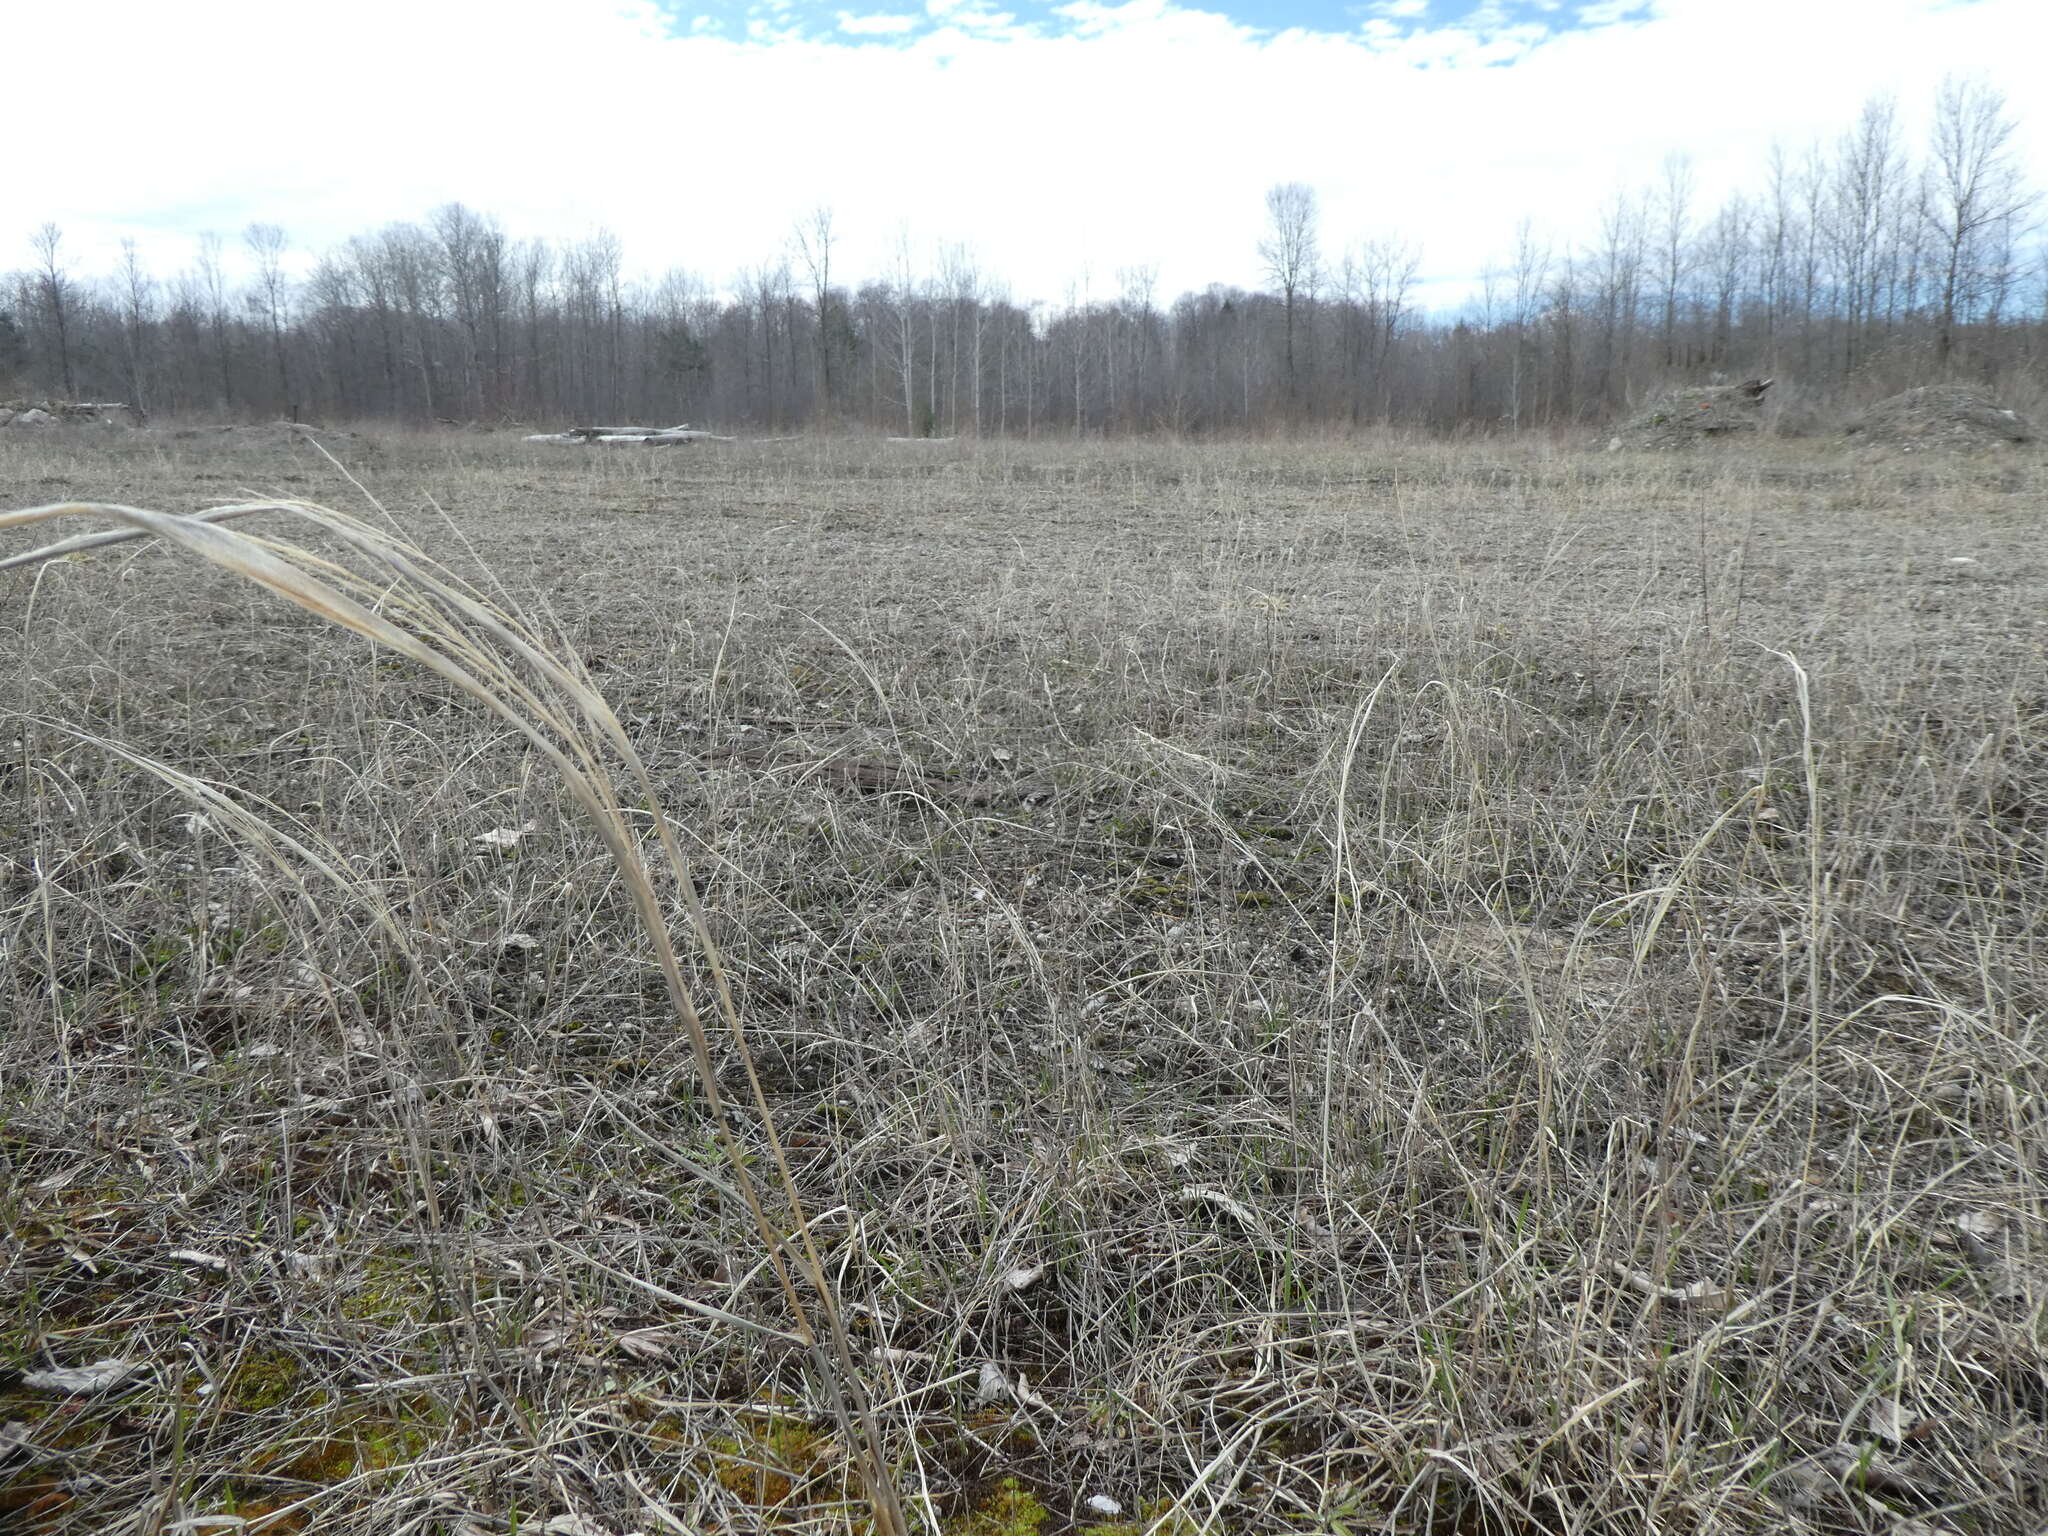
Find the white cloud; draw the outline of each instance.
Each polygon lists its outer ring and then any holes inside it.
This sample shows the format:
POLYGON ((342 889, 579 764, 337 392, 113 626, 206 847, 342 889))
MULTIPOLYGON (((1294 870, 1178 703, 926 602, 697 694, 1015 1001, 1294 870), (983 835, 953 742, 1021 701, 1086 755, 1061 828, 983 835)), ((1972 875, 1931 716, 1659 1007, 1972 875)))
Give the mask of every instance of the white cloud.
POLYGON ((1428 9, 1428 0, 1381 0, 1371 8, 1378 16, 1395 19, 1410 19, 1424 16, 1428 9))
MULTIPOLYGON (((1327 246, 1393 231, 1422 242, 1430 275, 1455 282, 1506 249, 1521 215, 1581 235, 1618 183, 1646 184, 1671 148, 1694 154, 1704 201, 1759 183, 1769 141, 1837 137, 1872 91, 1897 90, 1915 135, 1944 72, 1985 73, 2026 113, 2048 32, 2042 0, 1661 0, 1619 25, 1543 32, 1528 24, 1487 31, 1376 19, 1349 36, 1263 30, 1166 0, 1077 0, 1027 26, 982 0, 937 0, 941 21, 802 9, 752 13, 774 42, 696 34, 637 0, 357 0, 344 27, 320 11, 257 0, 209 0, 204 26, 162 0, 109 0, 94 11, 93 109, 78 109, 75 77, 60 69, 18 71, 9 98, 11 140, 0 269, 26 263, 32 227, 57 220, 88 271, 111 267, 120 235, 136 234, 159 271, 189 261, 197 231, 276 221, 305 250, 457 198, 500 217, 511 233, 579 237, 608 224, 638 269, 684 265, 716 282, 781 250, 795 215, 824 201, 837 208, 848 280, 885 271, 901 223, 920 251, 962 240, 1022 295, 1056 298, 1085 271, 1100 294, 1120 267, 1157 264, 1162 295, 1211 281, 1253 283, 1265 187, 1298 178, 1320 189, 1327 246), (630 187, 589 170, 593 157, 634 152, 680 166, 630 187)), ((75 57, 77 21, 60 7, 40 4, 9 20, 10 51, 22 58, 75 57)), ((2048 105, 2025 120, 2021 140, 2037 185, 2048 185, 2048 105)))
POLYGON ((874 36, 906 33, 920 25, 920 20, 916 15, 886 14, 855 16, 842 11, 838 15, 839 30, 848 34, 874 36))
POLYGON ((1605 25, 1637 15, 1647 8, 1648 0, 1596 0, 1578 7, 1577 16, 1582 25, 1605 25))

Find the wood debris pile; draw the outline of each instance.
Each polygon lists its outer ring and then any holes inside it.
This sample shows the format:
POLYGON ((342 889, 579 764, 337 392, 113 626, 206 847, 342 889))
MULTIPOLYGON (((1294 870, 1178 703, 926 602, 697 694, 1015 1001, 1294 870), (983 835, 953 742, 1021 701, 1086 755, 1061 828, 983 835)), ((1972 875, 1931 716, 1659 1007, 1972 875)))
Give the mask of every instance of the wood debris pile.
POLYGON ((735 438, 691 428, 687 422, 673 427, 657 428, 630 426, 577 427, 561 433, 539 433, 526 435, 525 441, 547 443, 676 445, 700 442, 733 442, 735 438))
POLYGON ((10 400, 0 402, 0 429, 44 427, 68 424, 95 424, 107 426, 141 425, 146 419, 141 407, 115 402, 73 402, 10 400))
POLYGON ((1607 446, 1611 452, 1626 447, 1658 449, 1682 447, 1717 438, 1760 430, 1763 419, 1763 398, 1775 380, 1754 378, 1739 384, 1698 386, 1667 391, 1653 399, 1645 409, 1619 427, 1607 446))

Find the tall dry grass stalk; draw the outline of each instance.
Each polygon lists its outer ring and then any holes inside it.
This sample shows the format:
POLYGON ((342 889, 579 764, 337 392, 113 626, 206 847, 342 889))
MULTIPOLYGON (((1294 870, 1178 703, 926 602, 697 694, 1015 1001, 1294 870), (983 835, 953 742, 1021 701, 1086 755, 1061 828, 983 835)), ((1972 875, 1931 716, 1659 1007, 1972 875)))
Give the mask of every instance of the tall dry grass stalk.
MULTIPOLYGON (((835 1290, 821 1259, 687 861, 633 742, 574 655, 558 653, 519 618, 474 591, 405 539, 354 516, 310 502, 281 500, 234 504, 184 516, 108 503, 59 503, 0 514, 0 531, 77 518, 114 519, 121 527, 65 539, 0 561, 0 570, 36 566, 93 548, 154 536, 415 663, 446 681, 512 730, 552 766, 605 845, 661 968, 669 1003, 688 1039, 711 1127, 789 1308, 789 1328, 771 1328, 663 1289, 662 1299, 702 1316, 776 1338, 805 1352, 820 1390, 851 1448, 880 1536, 905 1536, 907 1527, 876 1419, 862 1385, 835 1290), (776 1220, 735 1134, 704 1016, 691 994, 628 798, 644 807, 712 987, 714 1015, 726 1031, 771 1154, 772 1182, 785 1207, 776 1220), (353 564, 289 539, 267 538, 223 525, 267 513, 293 517, 340 544, 353 564)), ((329 878, 348 883, 330 863, 190 776, 102 742, 214 812, 227 815, 250 840, 276 860, 287 850, 329 878)))

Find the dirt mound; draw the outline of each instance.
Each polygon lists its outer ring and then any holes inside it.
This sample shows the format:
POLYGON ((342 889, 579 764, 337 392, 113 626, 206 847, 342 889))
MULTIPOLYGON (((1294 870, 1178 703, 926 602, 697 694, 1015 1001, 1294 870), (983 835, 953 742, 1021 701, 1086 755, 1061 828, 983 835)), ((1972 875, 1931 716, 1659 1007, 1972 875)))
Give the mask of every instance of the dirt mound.
POLYGON ((1767 379, 1752 379, 1735 385, 1706 385, 1670 390, 1654 398, 1644 410, 1619 426, 1607 445, 1611 452, 1627 447, 1661 449, 1682 447, 1709 440, 1760 430, 1763 419, 1763 397, 1774 381, 1767 379))
POLYGON ((1872 406, 1845 429, 1861 446, 1904 453, 1927 452, 1967 453, 2010 449, 2033 440, 2031 425, 2016 412, 1957 386, 1931 386, 1909 390, 1872 406))

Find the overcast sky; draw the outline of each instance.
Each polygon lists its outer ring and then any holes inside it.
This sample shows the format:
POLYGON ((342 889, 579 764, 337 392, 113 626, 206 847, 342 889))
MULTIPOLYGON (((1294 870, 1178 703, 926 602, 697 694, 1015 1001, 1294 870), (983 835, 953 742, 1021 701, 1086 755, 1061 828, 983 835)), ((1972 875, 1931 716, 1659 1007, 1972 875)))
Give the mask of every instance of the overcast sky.
POLYGON ((717 287, 783 248, 794 216, 821 202, 837 209, 841 276, 882 275, 905 228, 919 257, 958 241, 1024 299, 1114 292, 1119 268, 1154 266, 1162 298, 1212 281, 1255 284, 1265 188, 1300 179, 1320 192, 1325 249, 1392 233, 1421 244, 1435 301, 1453 301, 1509 243, 1523 213, 1564 236, 1584 236, 1616 186, 1649 182, 1673 149, 1695 157, 1703 203, 1760 181, 1769 142, 1836 138, 1872 92, 1896 91, 1917 149, 1934 89, 1946 73, 1978 74, 2005 90, 2022 121, 2021 151, 2036 186, 2048 186, 2048 0, 1237 0, 1228 11, 1155 0, 464 0, 364 0, 288 7, 273 0, 103 0, 88 7, 25 5, 7 21, 9 139, 0 171, 0 268, 28 264, 30 231, 54 219, 84 272, 110 268, 121 236, 134 235, 160 274, 189 263, 200 233, 277 222, 300 254, 455 199, 497 216, 511 234, 577 237, 608 225, 639 273, 680 265, 717 287))

